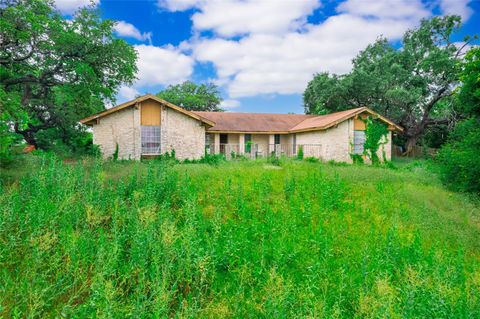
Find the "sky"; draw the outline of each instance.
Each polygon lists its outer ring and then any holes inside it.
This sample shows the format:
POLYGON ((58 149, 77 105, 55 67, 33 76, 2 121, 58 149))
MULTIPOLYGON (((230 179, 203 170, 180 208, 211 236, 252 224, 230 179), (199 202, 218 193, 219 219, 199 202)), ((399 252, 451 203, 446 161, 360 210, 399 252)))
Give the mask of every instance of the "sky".
POLYGON ((66 16, 74 14, 75 10, 92 2, 100 10, 102 18, 116 20, 115 32, 117 36, 124 39, 135 47, 139 55, 137 79, 133 85, 121 87, 117 97, 118 104, 146 93, 156 93, 169 85, 177 84, 189 80, 199 83, 212 82, 219 86, 223 99, 222 106, 226 111, 272 113, 303 113, 302 92, 315 73, 324 72, 343 74, 351 71, 351 59, 381 35, 398 46, 405 31, 418 26, 421 19, 441 15, 454 14, 462 16, 463 26, 454 39, 460 43, 465 36, 480 33, 480 0, 243 0, 56 0, 57 8, 66 16))

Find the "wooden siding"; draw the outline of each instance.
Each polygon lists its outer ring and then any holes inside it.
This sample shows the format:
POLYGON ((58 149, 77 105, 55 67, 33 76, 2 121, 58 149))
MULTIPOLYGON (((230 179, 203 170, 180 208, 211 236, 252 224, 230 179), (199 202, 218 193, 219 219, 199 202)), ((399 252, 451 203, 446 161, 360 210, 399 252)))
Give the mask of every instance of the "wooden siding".
POLYGON ((160 126, 161 122, 161 106, 158 102, 152 101, 145 101, 141 103, 141 125, 150 126, 160 126))
POLYGON ((366 129, 366 125, 365 122, 360 119, 354 119, 354 130, 359 131, 364 131, 366 129))

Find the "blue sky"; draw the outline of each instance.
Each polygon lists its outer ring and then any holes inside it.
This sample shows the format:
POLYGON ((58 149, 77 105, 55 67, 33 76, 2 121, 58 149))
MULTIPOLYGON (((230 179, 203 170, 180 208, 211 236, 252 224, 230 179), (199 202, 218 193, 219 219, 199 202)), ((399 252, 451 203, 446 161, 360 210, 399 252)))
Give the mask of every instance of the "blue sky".
MULTIPOLYGON (((122 87, 118 95, 119 103, 145 93, 155 93, 168 85, 190 80, 201 83, 210 81, 216 83, 221 89, 226 110, 239 112, 303 113, 302 92, 314 73, 325 71, 341 74, 350 71, 351 59, 381 34, 397 44, 406 29, 416 27, 421 19, 444 14, 457 14, 462 16, 464 24, 460 33, 455 35, 455 41, 462 42, 465 35, 480 33, 480 0, 345 0, 341 1, 323 0, 94 0, 94 4, 99 7, 103 18, 117 20, 116 34, 135 46, 139 54, 137 81, 131 87, 122 87)), ((67 15, 90 0, 56 0, 58 9, 67 15)))

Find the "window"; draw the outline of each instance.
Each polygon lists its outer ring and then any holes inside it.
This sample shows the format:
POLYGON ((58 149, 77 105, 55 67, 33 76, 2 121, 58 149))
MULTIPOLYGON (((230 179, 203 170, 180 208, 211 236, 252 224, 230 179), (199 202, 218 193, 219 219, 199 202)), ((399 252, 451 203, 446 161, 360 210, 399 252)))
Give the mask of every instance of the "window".
POLYGON ((245 134, 244 137, 245 151, 246 153, 250 153, 251 151, 252 139, 252 135, 250 134, 245 134))
POLYGON ((228 144, 228 134, 220 134, 220 144, 228 144))
POLYGON ((280 134, 275 134, 274 137, 274 144, 280 144, 280 134))
POLYGON ((141 140, 142 154, 160 154, 160 126, 141 126, 141 140))
POLYGON ((353 145, 354 143, 353 152, 355 154, 363 154, 364 150, 365 136, 365 131, 354 130, 354 138, 353 145))

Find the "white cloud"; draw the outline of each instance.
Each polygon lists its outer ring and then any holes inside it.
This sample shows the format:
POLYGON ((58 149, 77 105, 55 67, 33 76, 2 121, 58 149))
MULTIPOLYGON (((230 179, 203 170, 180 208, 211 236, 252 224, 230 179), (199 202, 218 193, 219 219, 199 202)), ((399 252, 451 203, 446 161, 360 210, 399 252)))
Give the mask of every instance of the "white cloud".
POLYGON ((147 32, 141 33, 134 25, 124 21, 118 21, 115 25, 114 29, 116 34, 120 36, 132 38, 136 39, 140 41, 147 41, 147 39, 151 45, 151 38, 152 34, 151 32, 147 32))
POLYGON ((119 99, 123 101, 127 101, 135 99, 136 97, 140 95, 140 92, 136 89, 132 87, 127 86, 123 85, 125 86, 120 87, 118 94, 119 99))
POLYGON ((192 8, 200 6, 205 1, 201 0, 158 0, 157 5, 161 8, 167 9, 167 10, 175 12, 176 11, 183 11, 192 8))
POLYGON ((464 22, 468 20, 473 13, 473 9, 467 5, 472 1, 468 0, 441 0, 440 3, 440 8, 443 14, 446 15, 459 15, 463 18, 462 19, 464 22))
POLYGON ((91 5, 95 6, 99 4, 100 0, 55 0, 55 4, 57 8, 61 13, 66 14, 72 14, 79 8, 91 5))
POLYGON ((179 83, 185 81, 192 74, 193 70, 194 62, 193 58, 182 53, 177 49, 172 46, 159 47, 150 45, 136 45, 135 48, 139 55, 137 65, 138 69, 137 80, 134 87, 151 87, 157 85, 166 85, 179 83))
POLYGON ((367 18, 372 17, 380 19, 400 19, 417 21, 430 15, 430 11, 426 9, 421 1, 413 0, 384 0, 380 1, 376 0, 349 0, 339 4, 337 11, 341 13, 346 13, 367 18))
POLYGON ((225 99, 227 100, 223 100, 220 105, 221 108, 229 110, 229 109, 233 109, 238 107, 241 105, 240 101, 232 99, 225 99))
POLYGON ((194 56, 200 62, 211 62, 216 68, 220 82, 224 81, 229 95, 233 98, 253 96, 260 94, 283 94, 302 93, 314 73, 324 71, 328 71, 336 73, 345 73, 351 69, 351 60, 358 52, 377 39, 380 34, 392 39, 400 39, 406 29, 413 27, 427 13, 420 5, 415 13, 415 19, 410 18, 414 11, 407 15, 403 12, 398 12, 397 16, 391 14, 385 15, 379 11, 372 17, 365 18, 360 14, 353 14, 354 10, 346 8, 342 9, 345 13, 330 17, 322 23, 317 25, 309 25, 301 32, 287 32, 283 35, 269 34, 253 34, 238 40, 218 39, 195 39, 191 44, 194 56))
POLYGON ((316 8, 320 5, 318 0, 211 0, 198 1, 192 0, 160 0, 159 5, 172 11, 183 10, 190 8, 197 8, 199 11, 192 15, 192 19, 195 29, 200 30, 212 30, 218 34, 227 37, 251 33, 259 33, 278 34, 297 29, 305 25, 307 16, 316 8))

